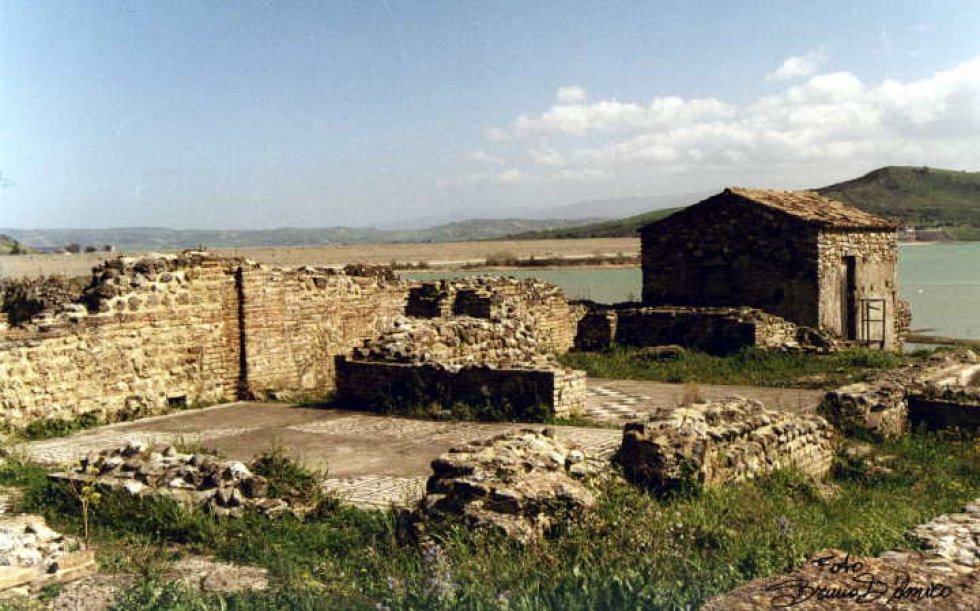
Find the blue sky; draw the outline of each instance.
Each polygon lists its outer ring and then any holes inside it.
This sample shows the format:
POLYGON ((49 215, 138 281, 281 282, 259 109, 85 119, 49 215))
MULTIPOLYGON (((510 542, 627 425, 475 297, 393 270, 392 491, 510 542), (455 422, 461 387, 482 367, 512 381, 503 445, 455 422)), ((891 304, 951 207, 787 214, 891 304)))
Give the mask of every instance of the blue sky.
POLYGON ((385 1, 327 2, 126 2, 1 0, 0 10, 0 227, 87 227, 155 225, 185 228, 254 228, 283 226, 390 225, 416 217, 486 216, 602 198, 700 192, 731 184, 764 187, 816 186, 851 177, 887 163, 980 170, 980 4, 973 2, 492 2, 385 1))

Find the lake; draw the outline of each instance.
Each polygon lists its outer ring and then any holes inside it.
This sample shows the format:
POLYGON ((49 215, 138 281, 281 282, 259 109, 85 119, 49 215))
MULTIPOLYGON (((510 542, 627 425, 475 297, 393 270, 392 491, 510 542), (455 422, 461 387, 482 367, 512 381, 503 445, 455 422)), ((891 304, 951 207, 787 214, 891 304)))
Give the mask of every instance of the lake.
MULTIPOLYGON (((929 334, 980 340, 980 242, 961 243, 900 246, 900 262, 899 285, 901 295, 911 304, 913 313, 913 329, 929 328, 929 334)), ((536 277, 561 287, 571 299, 587 299, 607 303, 636 300, 641 297, 641 273, 639 268, 574 268, 565 270, 527 270, 452 272, 403 272, 404 277, 416 279, 439 279, 453 277, 495 274, 519 277, 536 277)))

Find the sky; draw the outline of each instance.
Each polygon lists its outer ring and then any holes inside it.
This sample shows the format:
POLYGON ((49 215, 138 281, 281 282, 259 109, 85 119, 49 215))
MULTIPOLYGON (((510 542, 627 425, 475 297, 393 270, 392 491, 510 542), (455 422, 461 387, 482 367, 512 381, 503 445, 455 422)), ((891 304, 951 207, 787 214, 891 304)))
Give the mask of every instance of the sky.
POLYGON ((980 171, 980 2, 923 0, 618 2, 532 1, 353 0, 349 2, 0 0, 0 227, 55 228, 146 226, 225 229, 351 225, 389 227, 424 218, 494 217, 588 200, 708 192, 729 185, 782 188, 816 187, 857 176, 887 163, 980 171))

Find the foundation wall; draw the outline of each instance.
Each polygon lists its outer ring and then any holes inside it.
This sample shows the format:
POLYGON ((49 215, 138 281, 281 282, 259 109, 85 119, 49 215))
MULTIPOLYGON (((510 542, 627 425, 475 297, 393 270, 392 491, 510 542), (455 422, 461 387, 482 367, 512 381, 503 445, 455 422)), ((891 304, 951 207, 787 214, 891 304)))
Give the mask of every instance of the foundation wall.
POLYGON ((374 411, 385 411, 404 406, 426 406, 436 404, 447 408, 457 403, 480 406, 504 398, 517 411, 543 407, 554 415, 570 415, 584 411, 586 391, 585 372, 569 370, 544 370, 498 369, 486 367, 467 367, 452 371, 437 366, 355 361, 337 356, 337 400, 346 406, 374 411))

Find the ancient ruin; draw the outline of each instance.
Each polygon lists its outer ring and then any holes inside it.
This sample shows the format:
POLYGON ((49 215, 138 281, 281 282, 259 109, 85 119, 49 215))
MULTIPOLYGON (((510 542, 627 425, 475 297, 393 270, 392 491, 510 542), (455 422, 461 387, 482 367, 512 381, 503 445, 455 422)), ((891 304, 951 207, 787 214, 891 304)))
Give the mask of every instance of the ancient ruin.
POLYGON ((643 303, 647 306, 724 307, 753 307, 798 325, 825 331, 838 338, 884 349, 899 348, 906 306, 897 297, 897 245, 896 224, 812 192, 732 188, 642 228, 643 303))
POLYGON ((638 307, 631 304, 618 304, 611 306, 590 303, 589 312, 579 320, 576 348, 580 350, 601 350, 616 345, 645 347, 673 345, 717 355, 727 355, 749 347, 820 353, 833 350, 837 345, 833 339, 810 328, 802 327, 755 308, 693 307, 638 307))
POLYGON ((448 409, 457 404, 492 407, 495 412, 509 414, 510 419, 535 421, 547 416, 565 416, 583 412, 585 400, 585 373, 564 368, 554 356, 572 345, 579 308, 570 305, 557 288, 539 281, 504 278, 477 278, 423 284, 410 290, 405 314, 416 316, 396 319, 380 336, 366 340, 347 357, 337 357, 337 399, 348 407, 366 407, 390 411, 418 406, 448 409))
POLYGON ((818 479, 826 476, 832 464, 839 434, 822 418, 765 409, 760 403, 735 397, 721 402, 692 404, 652 416, 648 422, 626 423, 621 446, 615 457, 629 480, 659 492, 674 490, 686 485, 713 485, 753 478, 783 468, 793 467, 818 479))
POLYGON ((828 392, 818 411, 840 429, 846 431, 866 431, 878 437, 893 437, 905 434, 909 428, 921 425, 933 430, 952 427, 967 434, 980 434, 980 357, 968 349, 957 352, 937 352, 926 361, 885 372, 872 381, 853 384, 828 392))
POLYGON ((94 552, 75 537, 66 536, 48 527, 43 517, 34 515, 0 515, 0 593, 16 590, 27 592, 37 591, 46 586, 82 578, 97 571, 94 552))
POLYGON ((592 493, 579 481, 596 469, 581 450, 557 440, 554 429, 535 430, 523 429, 451 449, 432 462, 433 475, 427 480, 427 494, 418 511, 417 518, 422 521, 443 519, 448 516, 461 517, 467 525, 496 529, 515 540, 527 542, 551 532, 562 525, 580 519, 595 503, 592 493))
POLYGON ((137 441, 122 446, 89 453, 68 471, 52 475, 54 479, 75 482, 79 484, 94 483, 101 487, 122 490, 133 496, 166 496, 188 507, 204 509, 217 516, 241 516, 247 509, 268 515, 290 510, 301 512, 308 509, 300 499, 281 492, 277 496, 270 493, 268 479, 255 473, 243 462, 223 460, 207 454, 181 452, 172 444, 158 443, 151 446, 137 441))
MULTIPOLYGON (((0 332, 0 419, 10 428, 21 428, 36 420, 58 418, 73 420, 83 416, 107 423, 191 406, 239 399, 320 396, 336 387, 335 357, 348 355, 366 341, 381 337, 420 297, 409 298, 414 285, 368 267, 282 269, 204 252, 189 251, 178 255, 150 255, 142 258, 118 257, 95 268, 88 286, 76 299, 56 298, 19 325, 0 332)), ((542 282, 505 279, 480 279, 440 285, 453 296, 450 310, 464 316, 479 316, 509 334, 503 341, 513 343, 522 324, 521 347, 545 355, 566 350, 573 344, 580 308, 570 306, 558 289, 542 282)), ((549 390, 535 393, 574 410, 582 377, 551 365, 542 370, 552 372, 549 390)), ((501 367, 500 359, 474 359, 473 364, 501 367)))

